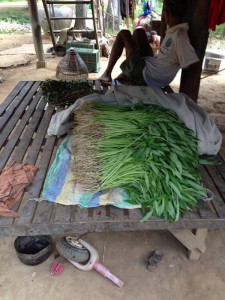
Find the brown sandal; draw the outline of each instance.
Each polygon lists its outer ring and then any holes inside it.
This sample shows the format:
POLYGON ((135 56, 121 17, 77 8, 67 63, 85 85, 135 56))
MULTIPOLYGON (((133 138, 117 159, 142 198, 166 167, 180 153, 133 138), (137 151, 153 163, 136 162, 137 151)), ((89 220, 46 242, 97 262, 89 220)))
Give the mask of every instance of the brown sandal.
POLYGON ((158 264, 162 259, 163 256, 161 252, 157 250, 155 251, 153 251, 150 255, 150 256, 147 261, 147 268, 149 271, 153 271, 157 268, 158 264))

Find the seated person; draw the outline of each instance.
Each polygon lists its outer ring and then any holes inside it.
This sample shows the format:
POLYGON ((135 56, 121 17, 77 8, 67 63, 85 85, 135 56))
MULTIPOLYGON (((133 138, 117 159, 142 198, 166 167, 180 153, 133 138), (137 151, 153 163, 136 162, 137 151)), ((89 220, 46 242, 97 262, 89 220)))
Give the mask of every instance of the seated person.
POLYGON ((157 33, 156 31, 152 30, 150 32, 150 41, 149 41, 153 51, 154 55, 157 54, 160 48, 160 38, 161 38, 157 33))
POLYGON ((135 27, 138 28, 143 28, 146 33, 147 38, 152 48, 154 55, 157 54, 157 53, 160 48, 160 37, 161 36, 157 35, 157 32, 153 30, 151 30, 151 25, 148 23, 144 21, 145 22, 141 22, 140 26, 135 27))
POLYGON ((151 29, 151 25, 145 22, 141 22, 140 26, 135 27, 138 28, 143 28, 144 32, 145 31, 148 41, 150 42, 151 38, 151 34, 150 33, 151 29))
POLYGON ((110 84, 112 79, 111 76, 112 71, 117 61, 122 54, 124 47, 126 50, 126 60, 122 63, 120 67, 124 75, 132 81, 139 85, 146 85, 158 88, 165 87, 171 83, 180 69, 187 68, 196 63, 200 60, 190 42, 187 31, 188 31, 188 24, 184 22, 184 16, 187 9, 187 0, 164 0, 164 14, 168 27, 165 38, 164 38, 158 54, 154 56, 151 46, 149 44, 145 31, 141 28, 134 29, 133 36, 129 30, 121 30, 118 34, 112 48, 111 55, 106 70, 99 79, 103 84, 110 84))

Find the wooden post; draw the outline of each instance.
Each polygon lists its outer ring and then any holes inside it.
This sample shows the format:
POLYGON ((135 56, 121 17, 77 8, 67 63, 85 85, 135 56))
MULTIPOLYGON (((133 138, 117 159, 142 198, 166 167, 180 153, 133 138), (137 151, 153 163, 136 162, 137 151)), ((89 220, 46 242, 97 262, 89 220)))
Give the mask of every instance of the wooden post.
POLYGON ((37 58, 36 67, 39 68, 45 68, 45 63, 43 46, 41 34, 41 29, 38 16, 38 12, 36 0, 28 0, 28 5, 31 22, 33 38, 34 46, 37 58))
POLYGON ((125 0, 125 6, 126 20, 126 25, 128 29, 129 27, 129 0, 125 0))
POLYGON ((186 94, 190 97, 197 102, 198 95, 199 91, 200 83, 202 69, 202 65, 208 40, 208 33, 209 35, 208 26, 208 15, 210 3, 210 0, 199 0, 197 1, 193 0, 189 0, 189 10, 188 15, 189 31, 189 35, 191 43, 195 50, 200 60, 199 64, 194 68, 186 69, 182 70, 180 86, 180 91, 186 94))

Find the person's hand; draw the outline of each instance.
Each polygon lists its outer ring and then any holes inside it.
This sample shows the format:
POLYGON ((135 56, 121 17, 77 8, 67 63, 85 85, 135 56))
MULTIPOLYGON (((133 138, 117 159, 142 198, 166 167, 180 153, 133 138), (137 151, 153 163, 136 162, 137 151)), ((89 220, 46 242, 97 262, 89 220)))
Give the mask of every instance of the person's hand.
POLYGON ((158 35, 152 35, 153 44, 156 49, 159 50, 160 48, 160 36, 158 35))

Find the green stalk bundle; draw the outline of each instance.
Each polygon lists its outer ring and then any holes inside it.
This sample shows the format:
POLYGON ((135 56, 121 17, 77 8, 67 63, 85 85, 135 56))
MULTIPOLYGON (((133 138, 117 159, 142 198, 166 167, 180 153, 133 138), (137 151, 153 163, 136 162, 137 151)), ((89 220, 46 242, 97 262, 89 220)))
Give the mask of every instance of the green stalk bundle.
POLYGON ((74 103, 77 99, 91 94, 98 91, 93 89, 91 85, 87 82, 71 81, 58 80, 46 79, 46 80, 42 82, 41 87, 43 96, 45 101, 58 106, 64 106, 62 107, 68 106, 74 103))
POLYGON ((147 220, 153 215, 169 221, 177 221, 183 213, 196 207, 199 199, 206 196, 206 190, 202 184, 200 173, 200 162, 198 151, 197 141, 191 130, 187 128, 184 124, 172 111, 156 105, 126 107, 122 106, 111 106, 100 103, 92 104, 88 103, 74 113, 77 125, 74 130, 73 145, 74 162, 73 166, 77 181, 81 183, 85 191, 94 192, 118 187, 122 187, 125 191, 129 202, 135 204, 140 204, 144 216, 143 220, 147 220))

